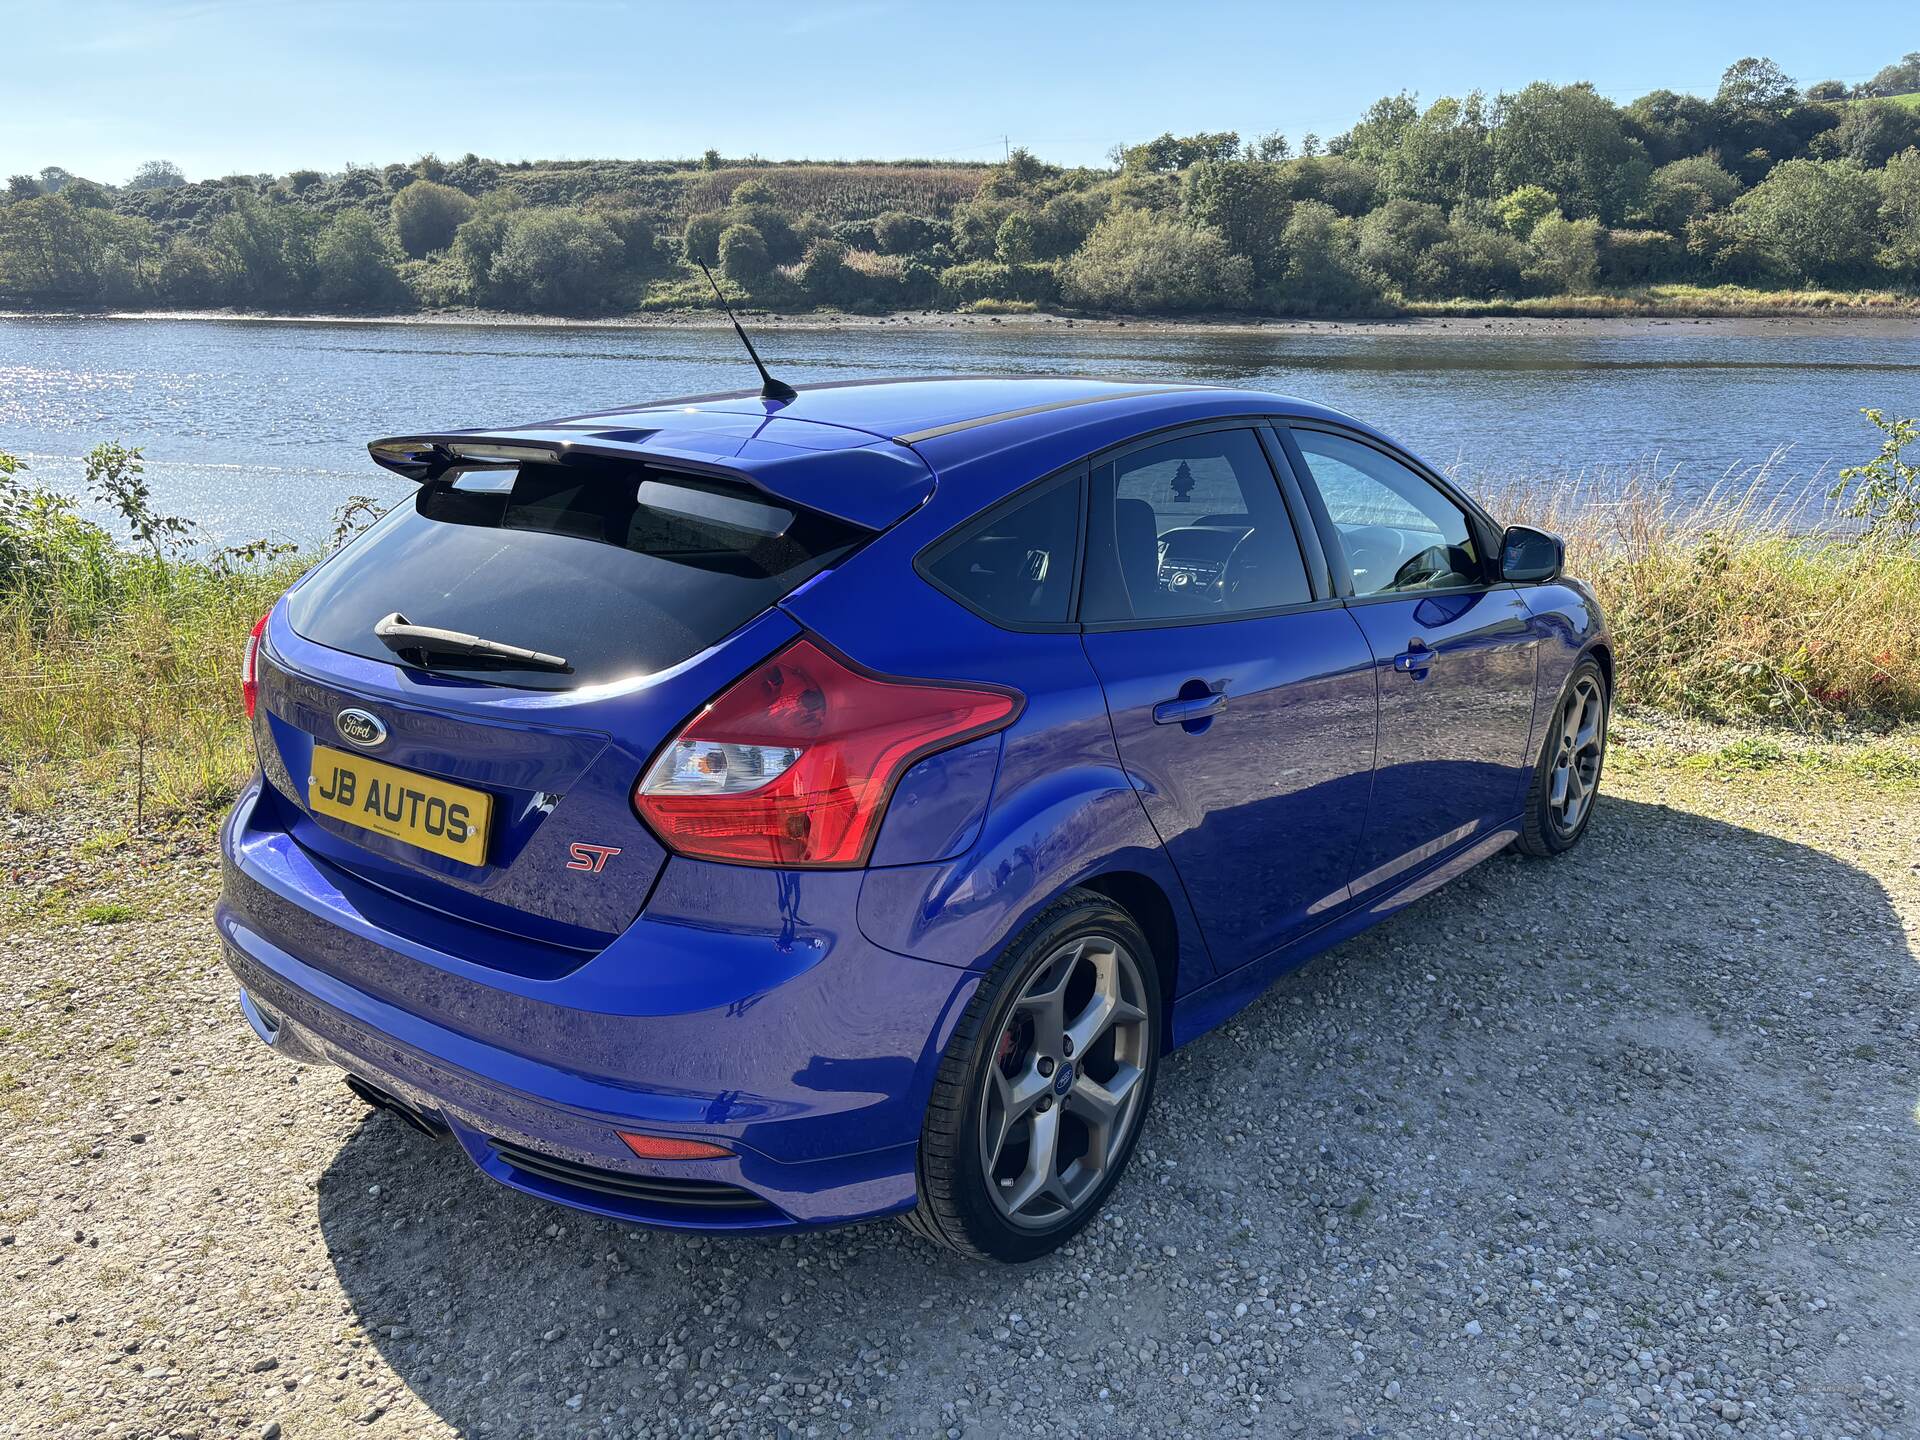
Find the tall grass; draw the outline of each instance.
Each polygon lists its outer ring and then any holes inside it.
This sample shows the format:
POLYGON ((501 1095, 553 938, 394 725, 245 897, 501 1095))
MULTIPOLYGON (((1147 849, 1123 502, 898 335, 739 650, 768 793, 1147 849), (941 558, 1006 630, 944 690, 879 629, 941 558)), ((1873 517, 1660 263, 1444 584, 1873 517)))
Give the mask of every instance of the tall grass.
MULTIPOLYGON (((1683 494, 1677 474, 1651 465, 1574 475, 1513 476, 1472 486, 1502 521, 1539 524, 1567 536, 1570 572, 1593 585, 1615 631, 1621 698, 1629 703, 1714 719, 1760 721, 1803 732, 1920 719, 1920 544, 1910 532, 1874 539, 1837 517, 1817 480, 1783 487, 1777 456, 1691 499, 1683 494)), ((34 809, 85 790, 121 808, 129 827, 169 815, 206 816, 231 797, 252 762, 239 693, 239 662, 249 627, 317 555, 273 556, 237 565, 231 556, 125 550, 69 512, 16 501, 0 520, 0 808, 34 809)))
POLYGON ((1703 495, 1684 496, 1677 472, 1648 463, 1612 472, 1513 477, 1474 487, 1497 518, 1555 530, 1568 540, 1568 571, 1592 584, 1617 638, 1620 697, 1625 701, 1712 719, 1767 721, 1810 732, 1849 722, 1871 725, 1920 718, 1920 550, 1909 536, 1870 535, 1838 518, 1819 479, 1783 483, 1784 451, 1761 464, 1726 476, 1703 495))

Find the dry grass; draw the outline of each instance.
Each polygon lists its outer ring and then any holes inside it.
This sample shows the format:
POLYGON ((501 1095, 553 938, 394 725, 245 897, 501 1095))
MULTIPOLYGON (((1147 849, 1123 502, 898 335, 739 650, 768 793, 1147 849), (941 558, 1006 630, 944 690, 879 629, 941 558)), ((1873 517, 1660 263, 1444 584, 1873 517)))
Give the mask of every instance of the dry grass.
POLYGON ((1920 294, 1893 290, 1763 289, 1734 285, 1706 286, 1681 282, 1595 292, 1494 300, 1412 301, 1402 307, 1403 313, 1426 316, 1520 316, 1562 318, 1597 318, 1651 316, 1701 317, 1786 316, 1846 311, 1902 315, 1920 314, 1920 294))
POLYGON ((1647 465, 1622 472, 1515 478, 1479 489, 1484 502, 1502 520, 1540 525, 1567 537, 1569 571, 1593 584, 1618 639, 1622 700, 1711 719, 1766 720, 1804 731, 1820 731, 1847 722, 1875 725, 1920 718, 1920 548, 1890 541, 1870 542, 1832 517, 1819 479, 1782 487, 1783 453, 1747 471, 1731 474, 1701 498, 1683 498, 1673 473, 1647 465))

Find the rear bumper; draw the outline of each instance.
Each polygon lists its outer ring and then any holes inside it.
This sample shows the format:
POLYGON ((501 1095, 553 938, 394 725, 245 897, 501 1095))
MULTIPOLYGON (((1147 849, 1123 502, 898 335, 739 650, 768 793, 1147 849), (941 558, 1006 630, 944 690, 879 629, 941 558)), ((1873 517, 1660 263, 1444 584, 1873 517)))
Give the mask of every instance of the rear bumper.
POLYGON ((444 1125, 474 1163, 494 1179, 562 1204, 640 1223, 712 1230, 768 1229, 841 1223, 897 1212, 914 1204, 917 1139, 940 1052, 978 977, 962 970, 896 955, 864 940, 854 919, 858 874, 790 875, 671 863, 643 917, 599 954, 529 954, 526 943, 418 908, 319 863, 272 823, 255 824, 257 788, 241 798, 223 831, 223 891, 215 920, 255 1033, 289 1059, 340 1067, 429 1123, 444 1125), (617 1129, 704 1140, 728 1148, 728 1159, 640 1162, 618 1138, 617 1129))

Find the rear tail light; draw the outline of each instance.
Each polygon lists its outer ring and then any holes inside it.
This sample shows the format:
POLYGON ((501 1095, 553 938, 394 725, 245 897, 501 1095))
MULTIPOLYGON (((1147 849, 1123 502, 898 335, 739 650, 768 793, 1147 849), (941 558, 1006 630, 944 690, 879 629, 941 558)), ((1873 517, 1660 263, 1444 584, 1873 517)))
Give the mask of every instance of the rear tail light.
POLYGON ((634 791, 634 808, 672 850, 703 858, 782 867, 852 866, 868 858, 894 784, 924 756, 1002 728, 1017 715, 1022 702, 1017 693, 1003 689, 881 677, 858 670, 804 637, 747 674, 719 695, 658 754, 634 791))
POLYGON ((258 657, 262 636, 269 616, 263 615, 253 626, 246 643, 244 652, 241 685, 245 714, 248 719, 253 718, 256 709, 258 690, 258 657))

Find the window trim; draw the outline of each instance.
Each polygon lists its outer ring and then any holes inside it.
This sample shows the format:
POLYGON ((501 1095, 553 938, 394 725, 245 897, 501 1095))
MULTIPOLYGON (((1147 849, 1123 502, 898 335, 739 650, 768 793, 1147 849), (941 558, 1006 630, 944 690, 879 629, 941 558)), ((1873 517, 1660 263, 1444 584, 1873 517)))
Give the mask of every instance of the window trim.
POLYGON ((1500 531, 1488 514, 1459 488, 1414 457, 1379 438, 1348 427, 1320 420, 1275 419, 1274 427, 1296 470, 1305 477, 1308 501, 1328 557, 1335 586, 1347 605, 1365 605, 1440 594, 1459 595, 1483 594, 1504 586, 1492 567, 1498 560, 1500 531), (1294 434, 1296 430, 1322 433, 1367 447, 1410 470, 1461 512, 1480 548, 1481 578, 1478 584, 1439 590, 1386 591, 1369 595, 1355 595, 1342 538, 1328 511, 1318 483, 1294 434))
POLYGON ((990 506, 973 513, 914 553, 912 567, 921 580, 986 623, 1013 633, 1078 633, 1082 627, 1078 619, 1087 540, 1090 465, 1084 459, 1047 473, 1023 485, 990 506), (1023 507, 1049 486, 1065 482, 1078 490, 1074 512, 1075 534, 1072 547, 1073 563, 1068 592, 1068 615, 1064 621, 1020 622, 994 616, 932 574, 932 566, 968 540, 976 531, 1006 513, 1023 507))
POLYGON ((1267 463, 1293 533, 1312 600, 1221 614, 1080 621, 1078 628, 1084 633, 1183 628, 1198 625, 1216 625, 1330 608, 1342 602, 1323 585, 1305 539, 1311 529, 1295 506, 1293 477, 1277 463, 1265 433, 1276 417, 1270 414, 1217 418, 1196 422, 1185 422, 1139 435, 1094 453, 1088 458, 1083 498, 1082 543, 1083 559, 1077 579, 1084 587, 1085 569, 1084 553, 1091 540, 1091 473, 1129 454, 1190 436, 1231 431, 1249 431, 1267 463))

